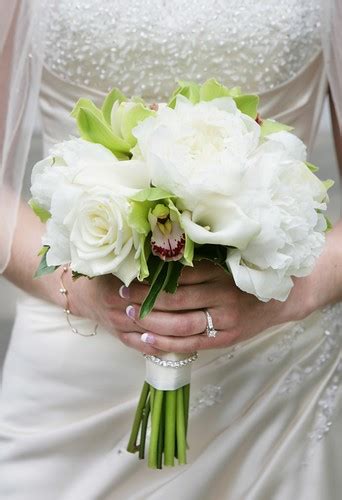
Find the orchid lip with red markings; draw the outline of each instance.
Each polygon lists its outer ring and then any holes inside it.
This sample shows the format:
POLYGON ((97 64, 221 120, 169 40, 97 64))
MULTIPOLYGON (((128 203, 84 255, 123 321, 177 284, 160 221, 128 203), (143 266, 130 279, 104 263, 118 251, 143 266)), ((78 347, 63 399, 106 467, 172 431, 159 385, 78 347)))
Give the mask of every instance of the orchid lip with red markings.
POLYGON ((151 246, 153 255, 157 256, 165 261, 175 261, 179 260, 183 257, 185 245, 185 235, 179 224, 176 222, 171 222, 169 218, 167 221, 172 227, 170 232, 160 229, 165 225, 158 221, 151 236, 151 246))

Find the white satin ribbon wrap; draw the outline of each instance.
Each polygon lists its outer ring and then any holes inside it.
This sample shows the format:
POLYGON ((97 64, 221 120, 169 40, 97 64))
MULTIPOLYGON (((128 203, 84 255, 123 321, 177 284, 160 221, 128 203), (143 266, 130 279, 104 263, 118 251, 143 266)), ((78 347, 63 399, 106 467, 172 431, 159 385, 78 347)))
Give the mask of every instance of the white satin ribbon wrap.
MULTIPOLYGON (((146 358, 146 380, 153 388, 161 390, 175 390, 189 383, 191 379, 191 364, 180 367, 160 366, 150 360, 151 359, 146 358)), ((189 355, 172 353, 166 353, 165 355, 161 355, 160 358, 164 360, 179 361, 188 358, 189 355)))

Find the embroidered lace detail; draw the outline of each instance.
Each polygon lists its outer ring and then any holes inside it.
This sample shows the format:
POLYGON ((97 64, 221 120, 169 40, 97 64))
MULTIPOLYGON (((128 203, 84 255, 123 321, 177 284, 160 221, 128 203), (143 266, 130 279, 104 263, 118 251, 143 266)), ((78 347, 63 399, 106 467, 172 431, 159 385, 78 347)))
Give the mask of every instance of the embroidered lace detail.
POLYGON ((318 403, 314 423, 311 430, 308 434, 308 444, 304 460, 302 464, 303 466, 307 466, 315 450, 317 443, 324 438, 329 431, 333 424, 334 411, 336 410, 338 399, 337 399, 339 388, 341 387, 342 377, 342 361, 340 361, 330 383, 324 391, 318 403))
POLYGON ((198 413, 206 407, 210 407, 216 404, 221 403, 223 398, 223 394, 221 386, 217 385, 212 385, 208 384, 201 389, 198 394, 196 398, 190 406, 190 413, 193 415, 198 413))
POLYGON ((324 331, 325 338, 322 345, 320 354, 311 365, 303 366, 297 365, 286 378, 283 383, 279 389, 280 393, 288 393, 292 392, 297 385, 302 384, 305 380, 321 370, 332 357, 336 348, 338 345, 338 339, 332 336, 329 331, 324 331))
POLYGON ((331 384, 327 387, 318 403, 318 410, 315 421, 314 429, 309 433, 309 437, 315 441, 319 441, 329 430, 332 424, 332 416, 337 404, 337 395, 342 379, 342 362, 339 362, 336 372, 332 379, 331 384))
POLYGON ((225 364, 232 359, 233 359, 236 353, 239 349, 241 345, 242 344, 236 344, 230 348, 222 355, 215 359, 214 363, 217 365, 223 365, 225 364))
MULTIPOLYGON (((304 382, 307 378, 312 376, 321 370, 326 364, 335 354, 341 343, 342 317, 342 304, 338 304, 323 310, 321 322, 323 340, 319 355, 314 360, 312 364, 302 365, 297 365, 285 379, 279 390, 280 393, 289 393, 293 391, 295 387, 304 382)), ((287 351, 279 349, 278 352, 280 353, 277 359, 279 359, 285 355, 292 346, 294 341, 300 333, 304 333, 304 329, 300 328, 296 333, 289 334, 292 341, 287 343, 287 351)))
MULTIPOLYGON (((308 444, 305 459, 302 465, 307 465, 314 451, 315 446, 328 432, 332 425, 333 417, 337 404, 338 391, 341 385, 342 379, 341 343, 342 337, 342 303, 328 307, 323 310, 320 325, 322 329, 322 342, 319 348, 319 353, 314 360, 305 364, 296 366, 285 379, 279 389, 279 394, 284 395, 288 395, 297 387, 311 377, 323 370, 326 366, 328 362, 337 362, 337 366, 328 384, 324 390, 317 404, 316 412, 311 430, 308 433, 308 444)), ((282 359, 292 348, 294 343, 299 336, 305 332, 303 325, 299 325, 284 336, 268 359, 271 361, 282 359)))
POLYGON ((284 358, 288 352, 292 349, 293 345, 297 339, 305 330, 304 326, 300 323, 298 323, 287 333, 281 338, 280 342, 275 345, 268 357, 268 361, 272 363, 279 360, 284 358))

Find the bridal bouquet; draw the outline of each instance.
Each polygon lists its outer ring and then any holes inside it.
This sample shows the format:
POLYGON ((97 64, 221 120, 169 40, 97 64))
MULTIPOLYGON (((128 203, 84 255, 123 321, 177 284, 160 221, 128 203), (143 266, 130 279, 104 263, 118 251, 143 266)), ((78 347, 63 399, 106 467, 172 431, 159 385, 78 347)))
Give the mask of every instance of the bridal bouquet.
MULTIPOLYGON (((40 264, 36 276, 52 272, 60 266, 70 265, 74 278, 113 274, 127 286, 135 279, 149 281, 149 292, 140 309, 140 318, 149 314, 160 292, 175 293, 183 266, 193 266, 196 260, 209 259, 231 274, 238 287, 264 301, 274 299, 285 301, 293 285, 293 278, 309 275, 322 249, 329 224, 324 214, 330 181, 321 182, 314 174, 315 167, 306 161, 306 148, 287 125, 258 117, 258 96, 242 94, 239 88, 227 88, 211 78, 202 85, 182 81, 166 105, 148 104, 138 98, 129 100, 116 88, 107 95, 101 109, 87 99, 80 99, 72 112, 81 136, 55 145, 47 158, 33 167, 30 206, 46 225, 40 264)), ((175 464, 175 456, 180 464, 186 463, 187 436, 191 363, 196 359, 197 353, 167 354, 161 358, 146 355, 146 375, 127 450, 144 458, 147 430, 151 421, 148 456, 149 467, 156 468, 175 464)))

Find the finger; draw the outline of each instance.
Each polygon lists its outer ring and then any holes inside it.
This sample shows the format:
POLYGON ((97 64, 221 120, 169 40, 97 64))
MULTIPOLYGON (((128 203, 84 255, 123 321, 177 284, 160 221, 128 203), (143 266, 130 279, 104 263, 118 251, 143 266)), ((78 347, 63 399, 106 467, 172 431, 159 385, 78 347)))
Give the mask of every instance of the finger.
POLYGON ((203 350, 227 347, 232 344, 233 344, 236 339, 236 335, 222 330, 215 338, 211 338, 206 335, 201 334, 188 337, 181 337, 163 336, 150 332, 146 332, 141 336, 140 341, 154 347, 154 348, 164 352, 187 353, 203 350))
MULTIPOLYGON (((162 292, 157 299, 153 310, 166 311, 180 311, 202 309, 214 306, 220 300, 220 289, 217 283, 214 282, 210 283, 179 286, 176 292, 172 294, 170 293, 162 292)), ((140 284, 135 284, 127 288, 123 286, 120 289, 120 295, 126 298, 125 300, 138 305, 142 304, 148 294, 149 288, 148 286, 140 284)))
POLYGON ((131 332, 122 332, 118 333, 118 337, 122 343, 123 343, 127 346, 132 348, 142 353, 156 356, 160 357, 164 352, 152 346, 147 343, 141 341, 141 333, 137 332, 131 332))
POLYGON ((206 260, 202 260, 204 261, 196 262, 194 267, 185 266, 183 270, 181 276, 179 280, 179 284, 185 285, 203 283, 207 282, 211 280, 216 279, 224 273, 223 269, 213 263, 206 260))
POLYGON ((146 330, 142 327, 139 327, 133 320, 133 319, 126 314, 125 307, 120 310, 116 309, 117 310, 112 310, 108 311, 106 319, 105 324, 109 325, 109 329, 117 334, 118 331, 127 333, 128 332, 136 331, 142 333, 146 330))
POLYGON ((145 331, 149 330, 152 331, 157 332, 162 335, 184 336, 195 335, 203 332, 206 327, 206 314, 202 311, 192 311, 181 313, 173 313, 157 311, 152 311, 145 319, 139 319, 139 310, 137 306, 129 305, 126 310, 128 317, 132 319, 137 326, 145 331))

